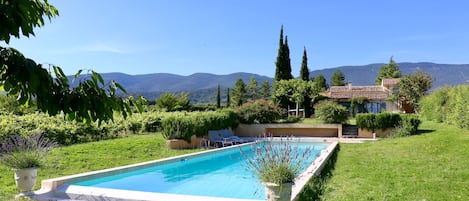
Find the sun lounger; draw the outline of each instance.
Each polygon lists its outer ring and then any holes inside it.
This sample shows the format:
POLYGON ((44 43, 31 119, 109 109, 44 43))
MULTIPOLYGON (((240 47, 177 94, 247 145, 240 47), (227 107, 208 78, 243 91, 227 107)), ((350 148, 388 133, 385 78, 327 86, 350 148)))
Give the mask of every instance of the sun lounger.
POLYGON ((222 138, 231 140, 235 143, 239 144, 247 142, 247 141, 239 137, 234 135, 232 131, 228 129, 223 129, 225 130, 220 130, 219 132, 222 138))
POLYGON ((232 140, 228 139, 226 139, 220 136, 219 132, 215 130, 209 130, 208 133, 210 140, 210 142, 216 145, 222 145, 220 146, 225 147, 227 145, 233 145, 234 142, 232 140))

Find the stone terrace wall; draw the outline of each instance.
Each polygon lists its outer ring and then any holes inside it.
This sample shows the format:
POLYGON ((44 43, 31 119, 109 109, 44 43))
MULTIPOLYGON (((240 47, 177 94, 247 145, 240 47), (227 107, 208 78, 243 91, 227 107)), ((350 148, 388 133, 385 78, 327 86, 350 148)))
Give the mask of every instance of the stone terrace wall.
POLYGON ((265 134, 271 134, 274 136, 290 136, 292 135, 298 137, 342 137, 342 124, 241 124, 233 130, 236 135, 242 137, 261 137, 265 134))

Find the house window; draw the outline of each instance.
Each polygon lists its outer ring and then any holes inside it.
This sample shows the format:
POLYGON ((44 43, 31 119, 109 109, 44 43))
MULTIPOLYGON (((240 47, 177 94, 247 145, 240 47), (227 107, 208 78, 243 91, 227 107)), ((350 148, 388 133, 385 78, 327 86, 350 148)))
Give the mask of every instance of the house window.
POLYGON ((369 113, 380 113, 386 109, 386 103, 372 102, 365 104, 365 107, 369 113))

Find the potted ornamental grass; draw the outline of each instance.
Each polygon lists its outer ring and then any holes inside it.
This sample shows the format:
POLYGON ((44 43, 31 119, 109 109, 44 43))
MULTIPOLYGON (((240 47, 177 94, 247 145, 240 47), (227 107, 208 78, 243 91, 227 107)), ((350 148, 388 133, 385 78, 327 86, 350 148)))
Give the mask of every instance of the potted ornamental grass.
POLYGON ((312 147, 301 149, 293 143, 291 138, 280 138, 280 140, 275 140, 271 138, 252 145, 252 153, 248 153, 242 150, 241 151, 246 158, 246 163, 248 170, 252 171, 259 179, 265 187, 266 200, 271 201, 291 201, 292 186, 294 185, 295 178, 299 175, 305 161, 309 159, 314 148, 312 147))
POLYGON ((2 141, 0 149, 0 163, 11 168, 15 172, 14 176, 17 187, 19 191, 17 198, 23 196, 29 196, 33 194, 32 190, 36 182, 38 168, 45 166, 46 154, 57 144, 40 134, 35 134, 37 135, 27 136, 17 135, 2 141))

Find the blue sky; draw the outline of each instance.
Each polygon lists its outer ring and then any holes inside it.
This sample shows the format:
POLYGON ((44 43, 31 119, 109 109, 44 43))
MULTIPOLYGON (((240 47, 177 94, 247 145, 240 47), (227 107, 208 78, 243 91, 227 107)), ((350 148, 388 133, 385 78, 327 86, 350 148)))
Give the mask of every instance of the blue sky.
POLYGON ((73 74, 80 69, 93 69, 101 73, 112 72, 121 72, 129 74, 168 73, 187 75, 199 72, 218 74, 228 74, 236 72, 249 72, 273 77, 275 70, 275 60, 277 55, 280 26, 284 25, 284 32, 288 37, 291 55, 293 75, 298 77, 303 48, 307 48, 309 69, 314 70, 349 65, 361 65, 373 63, 386 63, 392 55, 397 62, 418 62, 422 61, 457 64, 469 63, 469 11, 469 2, 452 0, 444 1, 423 1, 393 0, 387 1, 365 0, 346 1, 295 0, 289 1, 267 0, 87 0, 48 0, 59 9, 60 15, 45 26, 36 30, 36 37, 13 39, 9 44, 37 62, 57 65, 63 68, 66 74, 73 74))

